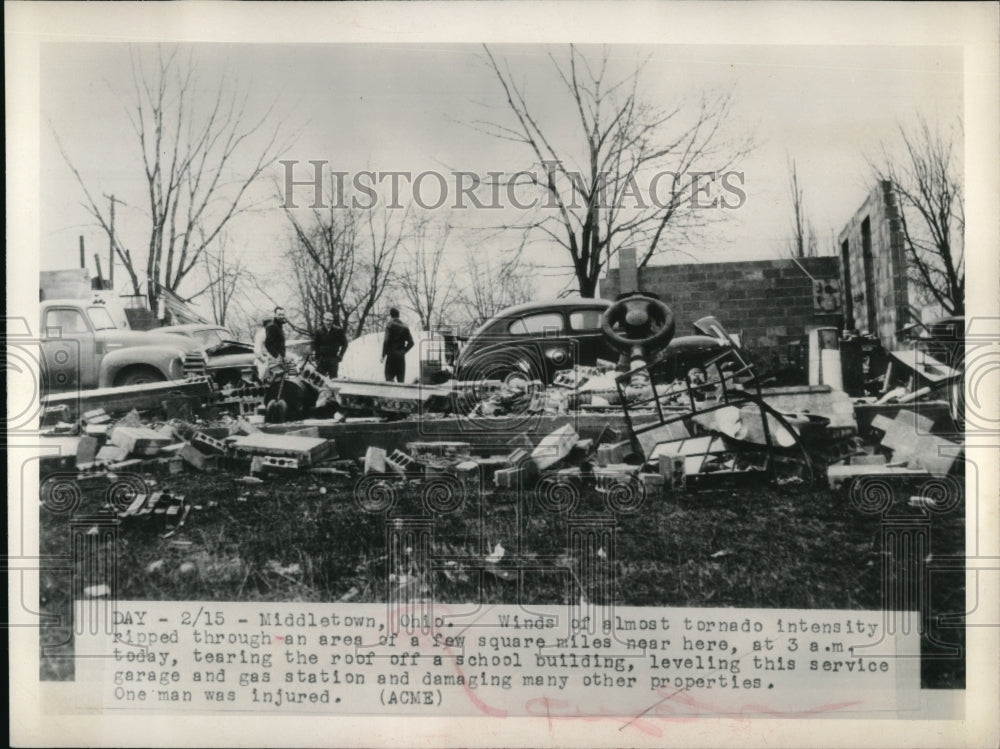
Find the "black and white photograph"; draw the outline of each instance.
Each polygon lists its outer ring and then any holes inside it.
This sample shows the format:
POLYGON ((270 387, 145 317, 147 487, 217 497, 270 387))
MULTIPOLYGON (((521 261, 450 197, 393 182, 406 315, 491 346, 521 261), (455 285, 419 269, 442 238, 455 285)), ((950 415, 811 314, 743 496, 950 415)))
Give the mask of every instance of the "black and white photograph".
MULTIPOLYGON (((8 213, 37 236, 33 249, 8 242, 8 299, 6 340, 11 523, 11 626, 31 629, 26 656, 46 714, 141 716, 477 716, 483 735, 431 734, 430 742, 493 745, 675 742, 692 719, 826 719, 866 745, 896 745, 864 732, 865 721, 892 720, 920 736, 920 721, 961 721, 973 707, 967 696, 986 676, 969 640, 995 642, 997 366, 996 144, 982 130, 996 127, 996 52, 969 51, 970 18, 996 21, 996 7, 969 3, 954 32, 920 30, 910 42, 846 33, 821 44, 774 32, 768 38, 592 33, 510 39, 488 33, 409 33, 341 27, 326 41, 321 23, 365 16, 320 12, 301 40, 248 22, 248 34, 141 32, 125 21, 123 33, 40 35, 29 111, 33 194, 8 196, 8 213), (530 720, 523 736, 503 738, 500 717, 530 720)), ((920 741, 967 746, 995 735, 995 718, 981 732, 929 733, 920 741)), ((364 744, 364 735, 307 739, 310 745, 364 744)), ((880 24, 898 16, 876 3, 858 13, 880 24)), ((819 18, 856 12, 824 3, 819 18)), ((670 3, 649 8, 666 27, 670 3)), ((240 743, 295 741, 261 734, 240 743)), ((825 743, 807 730, 798 745, 825 743)))

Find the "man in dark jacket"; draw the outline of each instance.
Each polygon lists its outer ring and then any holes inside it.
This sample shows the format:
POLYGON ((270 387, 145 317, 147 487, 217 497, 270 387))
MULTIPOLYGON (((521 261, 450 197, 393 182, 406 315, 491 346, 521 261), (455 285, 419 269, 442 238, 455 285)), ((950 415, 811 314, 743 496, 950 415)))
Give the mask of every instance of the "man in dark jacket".
POLYGON ((284 365, 285 348, 285 337, 283 326, 285 320, 283 308, 277 307, 273 318, 264 321, 261 329, 254 338, 254 350, 259 379, 263 382, 268 382, 278 375, 284 365))
POLYGON ((265 335, 264 348, 271 357, 275 359, 284 359, 286 352, 285 335, 283 326, 286 321, 284 311, 282 307, 276 307, 274 316, 270 322, 265 327, 265 335))
POLYGON ((314 331, 312 339, 312 345, 317 371, 330 378, 337 378, 339 370, 339 364, 349 345, 344 331, 334 324, 334 317, 329 311, 323 314, 323 322, 321 327, 314 331))
POLYGON ((390 311, 390 320, 387 326, 383 346, 382 359, 385 363, 385 377, 387 382, 397 381, 401 383, 405 381, 405 354, 415 346, 410 330, 400 319, 400 312, 393 307, 390 311))

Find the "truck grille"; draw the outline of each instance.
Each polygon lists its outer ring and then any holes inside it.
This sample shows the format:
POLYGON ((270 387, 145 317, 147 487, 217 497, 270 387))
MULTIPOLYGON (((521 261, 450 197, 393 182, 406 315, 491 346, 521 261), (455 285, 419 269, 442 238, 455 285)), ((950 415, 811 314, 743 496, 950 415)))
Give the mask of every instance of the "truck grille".
POLYGON ((207 361, 205 355, 200 352, 186 354, 184 358, 183 367, 185 378, 201 376, 206 375, 207 365, 207 361))

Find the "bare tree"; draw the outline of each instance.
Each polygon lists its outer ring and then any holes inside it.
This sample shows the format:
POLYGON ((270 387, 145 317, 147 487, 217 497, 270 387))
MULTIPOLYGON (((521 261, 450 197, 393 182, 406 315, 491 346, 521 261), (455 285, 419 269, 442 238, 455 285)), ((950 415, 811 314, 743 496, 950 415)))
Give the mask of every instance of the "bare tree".
POLYGON ((533 267, 524 261, 523 244, 506 257, 495 260, 485 253, 466 255, 466 266, 462 284, 464 291, 460 293, 456 301, 469 327, 473 327, 491 318, 505 308, 530 301, 534 297, 533 267))
POLYGON ((297 299, 296 310, 305 321, 309 333, 318 326, 324 311, 332 312, 343 328, 355 337, 367 332, 370 319, 379 309, 379 304, 392 279, 392 268, 405 235, 406 215, 400 215, 396 221, 387 208, 365 210, 342 208, 332 205, 325 211, 313 208, 306 223, 285 206, 284 210, 293 230, 291 247, 286 254, 293 276, 293 292, 297 299))
MULTIPOLYGON (((156 310, 161 288, 177 293, 213 241, 232 219, 250 207, 248 191, 266 169, 278 159, 289 143, 279 142, 280 122, 271 125, 274 104, 258 117, 251 117, 248 92, 224 75, 214 87, 203 87, 201 74, 191 56, 180 60, 180 49, 160 50, 152 66, 145 65, 134 49, 131 54, 132 92, 125 111, 138 144, 146 196, 133 202, 146 201, 150 224, 146 251, 133 251, 117 237, 112 237, 116 253, 129 276, 135 295, 140 295, 143 281, 151 308, 156 310)), ((90 188, 60 143, 60 151, 84 192, 87 208, 111 237, 110 217, 94 198, 90 188)))
POLYGON ((251 271, 244 265, 242 259, 237 257, 234 261, 228 251, 228 236, 224 233, 219 235, 217 243, 218 250, 212 251, 206 247, 201 255, 203 262, 203 269, 207 282, 203 290, 191 296, 191 300, 206 292, 211 306, 213 322, 224 327, 231 309, 238 293, 251 275, 251 271))
MULTIPOLYGON (((890 183, 898 202, 902 230, 908 261, 909 281, 925 303, 938 303, 948 314, 963 315, 965 308, 964 220, 964 202, 962 172, 960 157, 956 152, 954 139, 933 128, 921 117, 913 129, 899 128, 904 152, 901 157, 894 157, 884 143, 879 161, 869 161, 876 178, 890 183)), ((959 120, 955 129, 960 140, 963 126, 959 120)))
POLYGON ((736 160, 753 146, 749 139, 729 143, 723 132, 729 122, 732 103, 730 94, 707 95, 689 109, 683 103, 666 110, 643 101, 639 92, 642 64, 625 77, 611 78, 607 52, 593 65, 571 45, 568 62, 562 63, 549 56, 577 119, 583 137, 576 148, 563 146, 555 140, 554 129, 538 121, 527 99, 525 85, 517 83, 508 65, 499 63, 487 47, 484 55, 502 90, 515 122, 510 127, 490 121, 474 123, 482 132, 526 146, 535 161, 534 170, 520 173, 524 181, 536 187, 544 197, 543 216, 531 225, 569 253, 580 292, 585 297, 594 297, 599 277, 610 258, 622 247, 635 247, 642 268, 658 254, 676 248, 690 228, 703 224, 711 212, 699 208, 719 208, 721 199, 707 195, 710 185, 728 172, 736 160), (571 170, 570 163, 583 163, 583 172, 571 170))
POLYGON ((453 227, 449 220, 435 222, 425 215, 415 219, 407 240, 410 249, 404 253, 402 268, 396 279, 396 284, 402 294, 418 317, 422 330, 431 330, 434 323, 440 323, 457 296, 458 289, 453 268, 441 266, 453 227))

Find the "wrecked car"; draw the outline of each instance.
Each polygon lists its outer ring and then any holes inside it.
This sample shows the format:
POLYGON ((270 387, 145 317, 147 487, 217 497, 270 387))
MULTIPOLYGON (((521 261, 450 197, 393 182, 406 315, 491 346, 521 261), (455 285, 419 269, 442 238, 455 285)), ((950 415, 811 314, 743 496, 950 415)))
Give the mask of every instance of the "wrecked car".
POLYGON ((180 379, 206 374, 206 358, 198 342, 184 336, 156 331, 135 331, 118 328, 104 304, 98 299, 56 299, 41 303, 41 349, 42 392, 127 386, 180 379))
MULTIPOLYGON (((599 299, 562 299, 553 301, 528 303, 503 310, 473 333, 459 355, 455 367, 455 379, 464 381, 505 380, 512 375, 551 384, 557 372, 577 366, 593 366, 600 360, 620 363, 620 370, 627 366, 627 355, 622 362, 622 350, 603 327, 605 313, 622 302, 599 299)), ((666 347, 657 358, 656 377, 663 380, 683 378, 690 370, 703 368, 707 361, 724 354, 738 344, 714 317, 705 317, 693 324, 695 334, 666 339, 666 347)), ((643 335, 616 323, 611 327, 625 338, 643 335)))
POLYGON ((615 361, 619 355, 604 338, 601 328, 601 315, 611 304, 605 299, 561 299, 528 303, 505 309, 475 330, 459 354, 455 366, 455 379, 469 381, 504 380, 513 375, 550 383, 558 370, 570 368, 576 365, 592 366, 600 359, 615 361))
POLYGON ((252 344, 239 341, 233 333, 223 326, 206 324, 182 324, 159 328, 158 332, 182 335, 197 342, 206 356, 206 373, 212 376, 219 386, 236 385, 242 382, 251 382, 255 380, 254 350, 252 344))

